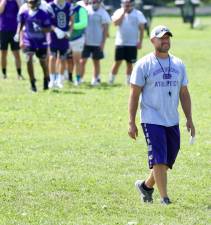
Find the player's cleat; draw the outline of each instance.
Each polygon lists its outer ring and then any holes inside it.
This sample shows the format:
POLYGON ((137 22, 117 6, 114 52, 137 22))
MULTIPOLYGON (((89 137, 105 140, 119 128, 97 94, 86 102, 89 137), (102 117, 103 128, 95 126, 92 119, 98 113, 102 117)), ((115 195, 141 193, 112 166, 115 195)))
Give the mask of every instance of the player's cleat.
POLYGON ((5 74, 3 74, 3 79, 7 79, 7 75, 5 74))
POLYGON ((141 196, 143 202, 145 202, 152 203, 153 201, 152 195, 154 191, 153 187, 152 189, 148 191, 143 188, 144 181, 138 180, 135 182, 135 186, 141 196))
POLYGON ((161 199, 161 204, 166 205, 168 205, 172 203, 168 197, 165 197, 161 199))

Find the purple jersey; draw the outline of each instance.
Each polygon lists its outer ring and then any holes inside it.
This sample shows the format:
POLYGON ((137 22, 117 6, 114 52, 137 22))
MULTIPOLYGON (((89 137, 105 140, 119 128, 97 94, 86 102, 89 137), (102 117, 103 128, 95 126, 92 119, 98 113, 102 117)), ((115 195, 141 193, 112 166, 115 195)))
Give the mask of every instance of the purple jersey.
POLYGON ((46 48, 47 46, 46 34, 41 30, 44 28, 50 28, 51 24, 51 21, 48 13, 40 8, 35 11, 31 11, 26 7, 25 6, 24 10, 20 10, 18 18, 18 21, 22 24, 24 24, 24 29, 23 42, 25 46, 37 49, 38 48, 46 48))
MULTIPOLYGON (((52 2, 51 4, 50 2, 51 10, 51 19, 52 25, 53 25, 64 31, 68 31, 69 29, 69 25, 70 17, 72 14, 71 4, 67 2, 66 1, 62 7, 54 2, 52 2)), ((51 32, 51 44, 50 44, 52 48, 61 49, 59 50, 67 49, 69 45, 68 42, 68 38, 58 39, 55 33, 53 32, 51 32)))
POLYGON ((18 4, 17 4, 16 0, 7 0, 4 11, 0 15, 0 31, 11 31, 15 32, 17 28, 17 16, 19 8, 18 4))

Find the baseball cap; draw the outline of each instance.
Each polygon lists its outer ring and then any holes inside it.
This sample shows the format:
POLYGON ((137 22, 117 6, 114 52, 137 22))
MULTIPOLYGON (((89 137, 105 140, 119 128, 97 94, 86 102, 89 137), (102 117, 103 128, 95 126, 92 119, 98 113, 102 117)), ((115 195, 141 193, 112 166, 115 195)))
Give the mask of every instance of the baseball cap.
POLYGON ((159 38, 163 37, 163 35, 167 34, 172 37, 173 36, 169 28, 163 25, 159 25, 159 26, 154 27, 151 32, 150 37, 150 39, 153 39, 154 37, 159 38))

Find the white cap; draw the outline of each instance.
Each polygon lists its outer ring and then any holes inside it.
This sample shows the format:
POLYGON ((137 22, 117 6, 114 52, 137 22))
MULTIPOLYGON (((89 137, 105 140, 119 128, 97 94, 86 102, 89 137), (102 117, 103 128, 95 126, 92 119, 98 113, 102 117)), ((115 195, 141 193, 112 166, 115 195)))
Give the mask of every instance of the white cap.
POLYGON ((151 32, 150 37, 150 39, 152 39, 156 37, 156 38, 160 38, 164 36, 163 35, 167 34, 172 37, 173 36, 171 32, 167 27, 163 25, 159 25, 159 26, 154 27, 151 32))

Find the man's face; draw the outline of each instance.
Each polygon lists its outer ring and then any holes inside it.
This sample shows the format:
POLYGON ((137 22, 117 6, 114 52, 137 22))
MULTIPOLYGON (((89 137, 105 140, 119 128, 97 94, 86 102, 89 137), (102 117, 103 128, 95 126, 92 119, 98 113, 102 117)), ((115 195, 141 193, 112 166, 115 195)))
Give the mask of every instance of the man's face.
POLYGON ((96 10, 100 8, 101 3, 100 2, 96 0, 92 0, 92 6, 94 10, 96 10))
POLYGON ((160 38, 154 38, 153 37, 152 42, 154 46, 157 51, 163 53, 167 53, 169 51, 170 47, 170 36, 168 34, 164 34, 166 35, 162 35, 164 36, 160 38))
POLYGON ((38 5, 37 1, 33 0, 29 0, 28 2, 27 0, 28 7, 32 10, 36 10, 38 6, 38 5))
POLYGON ((130 12, 133 8, 133 6, 131 2, 130 1, 126 1, 122 3, 122 7, 126 12, 130 12))

